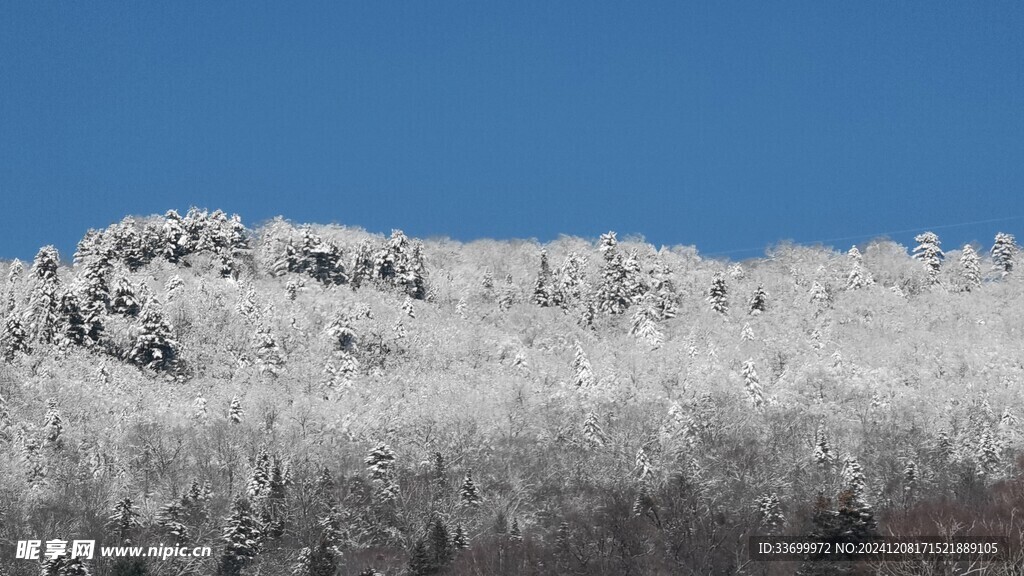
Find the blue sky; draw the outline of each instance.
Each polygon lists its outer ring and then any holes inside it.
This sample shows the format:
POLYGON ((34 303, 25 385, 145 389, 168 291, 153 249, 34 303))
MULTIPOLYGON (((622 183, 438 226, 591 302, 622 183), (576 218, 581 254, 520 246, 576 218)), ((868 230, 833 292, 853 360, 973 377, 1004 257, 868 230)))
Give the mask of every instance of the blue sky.
MULTIPOLYGON (((880 233, 938 226, 946 248, 977 238, 987 246, 998 229, 1024 235, 1024 6, 1015 2, 794 1, 790 2, 569 2, 546 0, 507 2, 281 2, 4 2, 0 11, 0 257, 28 257, 48 242, 68 253, 87 227, 102 227, 128 214, 147 214, 194 205, 240 213, 249 224, 280 214, 294 221, 335 222, 385 232, 398 227, 415 236, 552 238, 562 233, 594 237, 607 229, 642 234, 653 244, 696 244, 701 251, 749 258, 782 238, 803 242, 840 238, 839 248, 880 233)), ((912 232, 898 232, 891 237, 909 244, 912 232)))

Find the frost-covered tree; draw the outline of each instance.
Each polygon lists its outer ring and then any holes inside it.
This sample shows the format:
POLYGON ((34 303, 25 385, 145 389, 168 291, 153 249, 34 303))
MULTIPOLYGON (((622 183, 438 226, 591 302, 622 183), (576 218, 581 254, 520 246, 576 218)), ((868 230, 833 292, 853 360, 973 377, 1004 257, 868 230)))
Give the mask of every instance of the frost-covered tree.
POLYGON ((374 265, 375 275, 378 280, 385 284, 399 289, 409 296, 415 299, 424 299, 426 295, 426 287, 425 268, 421 243, 411 243, 401 230, 393 230, 389 239, 386 243, 374 256, 374 265))
POLYGON ((633 315, 630 330, 630 334, 640 340, 655 348, 661 345, 663 340, 663 335, 661 330, 658 325, 658 321, 660 317, 657 300, 650 294, 646 294, 633 315))
POLYGON ((482 501, 479 490, 472 477, 472 470, 467 470, 465 477, 459 491, 461 504, 468 507, 475 508, 479 507, 482 501))
POLYGON ((132 534, 135 528, 141 525, 138 519, 139 515, 131 498, 125 497, 115 504, 112 514, 108 518, 107 525, 116 535, 121 542, 128 544, 132 542, 132 534))
POLYGON ((758 500, 758 509, 761 526, 770 534, 775 534, 780 532, 785 526, 785 517, 781 509, 781 503, 776 493, 762 495, 758 500))
POLYGON ((241 406, 240 400, 236 395, 230 401, 228 413, 228 420, 232 423, 237 424, 241 423, 244 415, 244 411, 241 406))
POLYGON ((176 355, 177 342, 174 337, 171 328, 166 321, 161 308, 155 299, 151 299, 144 307, 140 319, 141 323, 131 349, 126 353, 126 358, 137 365, 155 370, 164 370, 172 368, 176 355))
POLYGON ((742 371, 746 391, 754 407, 759 410, 763 408, 764 404, 763 391, 761 386, 752 360, 748 360, 743 363, 742 371))
POLYGON ((97 317, 84 310, 75 292, 66 289, 60 297, 59 312, 60 323, 58 329, 60 342, 71 345, 82 345, 98 342, 102 331, 102 325, 97 317))
POLYGON ((60 449, 63 444, 62 436, 63 428, 63 420, 59 411, 56 400, 51 398, 47 400, 47 410, 44 417, 43 430, 43 446, 54 449, 60 449))
POLYGON ((985 430, 980 435, 975 453, 977 462, 978 474, 982 476, 990 477, 997 473, 1002 462, 998 441, 990 431, 985 430))
POLYGON ((635 463, 634 471, 638 476, 639 480, 643 481, 652 477, 654 469, 646 450, 641 446, 634 457, 635 463))
POLYGON ((275 376, 279 375, 284 364, 284 355, 274 335, 269 327, 265 325, 261 325, 258 329, 254 337, 254 351, 259 363, 259 368, 261 373, 275 376))
POLYGON ((253 513, 249 501, 240 496, 233 501, 230 514, 223 529, 221 538, 223 548, 218 567, 218 576, 239 576, 246 565, 259 554, 261 534, 258 523, 253 513))
POLYGON ((548 259, 547 251, 541 249, 539 270, 531 298, 532 302, 542 307, 546 307, 551 306, 554 302, 554 297, 553 276, 548 259))
POLYGON ((1000 232, 995 237, 994 244, 991 250, 991 255, 994 269, 998 271, 1002 276, 1006 276, 1012 272, 1014 261, 1017 251, 1017 245, 1013 235, 1000 232))
POLYGON ((514 542, 521 542, 523 539, 521 530, 518 521, 517 517, 514 517, 509 531, 509 539, 514 542))
POLYGON ((816 306, 820 310, 827 308, 831 305, 832 298, 827 286, 818 281, 814 281, 810 291, 810 302, 816 306))
POLYGON ((601 269, 601 279, 595 295, 597 306, 600 311, 612 314, 621 314, 633 304, 638 293, 643 291, 640 284, 640 280, 637 275, 638 265, 632 253, 628 259, 624 260, 617 247, 617 243, 614 232, 610 232, 600 237, 599 249, 603 255, 604 263, 601 269))
POLYGON ((677 313, 677 301, 678 297, 675 284, 672 278, 672 269, 665 263, 661 261, 652 274, 652 283, 649 294, 653 295, 656 309, 660 320, 667 320, 675 317, 677 313))
POLYGON ((465 530, 461 524, 457 524, 455 530, 452 540, 452 545, 455 550, 465 550, 469 549, 469 538, 465 530))
POLYGON ((759 284, 752 296, 748 308, 748 313, 752 315, 759 315, 763 313, 767 310, 767 304, 768 296, 762 284, 759 284))
POLYGON ((850 271, 847 277, 847 290, 853 290, 872 285, 874 281, 870 273, 863 267, 863 258, 861 253, 857 247, 853 245, 847 253, 850 263, 850 271))
POLYGON ((135 317, 141 309, 141 303, 136 293, 136 289, 127 278, 122 276, 116 282, 113 296, 110 308, 112 312, 126 316, 135 317))
POLYGON ((842 473, 844 487, 838 497, 838 516, 840 532, 843 541, 850 542, 863 542, 871 540, 877 535, 877 523, 870 505, 865 501, 865 479, 862 468, 856 458, 847 457, 842 473))
POLYGON ((571 252, 567 257, 555 275, 553 291, 553 302, 564 309, 569 309, 581 300, 586 290, 586 274, 587 260, 575 252, 571 252))
POLYGON ((29 339, 25 331, 21 320, 16 313, 9 314, 4 323, 4 329, 0 339, 0 344, 2 344, 3 358, 8 362, 12 362, 17 353, 29 354, 30 350, 28 343, 29 339))
POLYGON ((17 290, 24 272, 24 264, 18 259, 14 259, 10 264, 8 268, 7 283, 7 294, 6 313, 9 315, 13 313, 17 306, 17 290))
POLYGON ((60 319, 59 309, 60 305, 60 281, 58 277, 59 257, 57 250, 51 246, 45 246, 39 250, 34 260, 30 275, 33 281, 29 305, 31 323, 31 334, 36 340, 46 343, 52 342, 57 335, 60 319))
POLYGON ((586 445, 592 447, 599 447, 604 446, 607 441, 607 437, 600 425, 597 414, 593 412, 589 412, 584 420, 582 432, 583 440, 586 445))
POLYGON ((707 299, 714 311, 723 314, 727 314, 728 310, 727 287, 725 279, 721 272, 716 272, 713 278, 711 286, 709 290, 707 299))
POLYGON ((593 371, 590 363, 580 343, 578 341, 575 345, 575 350, 574 359, 572 365, 574 372, 573 384, 578 388, 587 388, 592 386, 595 382, 593 371))
POLYGON ((398 485, 396 480, 394 467, 396 459, 394 452, 387 444, 381 442, 368 455, 364 461, 376 489, 376 495, 378 500, 383 503, 393 502, 398 497, 398 485))
POLYGON ((818 465, 826 468, 832 465, 836 458, 824 429, 819 427, 815 435, 815 444, 813 458, 818 465))
POLYGON ((962 250, 959 262, 962 285, 962 289, 969 292, 975 290, 981 286, 981 276, 980 259, 976 251, 970 244, 965 244, 962 250))
POLYGON ((944 254, 940 247, 941 243, 937 235, 932 232, 926 232, 915 237, 915 242, 919 243, 913 252, 914 258, 922 262, 925 266, 929 278, 929 282, 933 284, 937 283, 942 259, 944 258, 944 254))

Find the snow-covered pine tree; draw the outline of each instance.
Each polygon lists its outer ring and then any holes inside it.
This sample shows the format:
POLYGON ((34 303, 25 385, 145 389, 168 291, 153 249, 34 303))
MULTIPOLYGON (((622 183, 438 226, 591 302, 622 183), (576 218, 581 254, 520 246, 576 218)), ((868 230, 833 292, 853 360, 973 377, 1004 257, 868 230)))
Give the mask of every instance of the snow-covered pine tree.
POLYGON ((913 257, 924 264, 931 284, 937 284, 942 259, 945 257, 940 247, 941 243, 937 235, 932 232, 926 232, 915 237, 915 241, 918 245, 913 252, 913 257))
POLYGON ((133 317, 137 315, 141 309, 141 303, 136 294, 136 289, 126 277, 122 276, 116 282, 113 297, 111 303, 111 311, 125 316, 133 317))
POLYGON ((813 457, 816 463, 823 468, 827 468, 832 465, 836 458, 824 429, 819 426, 815 435, 815 444, 813 457))
POLYGON ((593 386, 595 382, 593 371, 590 363, 578 340, 575 345, 575 352, 572 365, 574 372, 573 384, 578 388, 588 388, 593 386))
POLYGON ((25 331, 19 315, 15 313, 11 313, 7 317, 4 324, 4 328, 0 342, 2 342, 3 357, 5 361, 12 362, 18 352, 28 354, 30 350, 28 343, 28 336, 25 331))
POLYGON ((605 445, 607 438, 599 422, 597 414, 593 412, 589 412, 584 421, 582 429, 582 433, 584 444, 589 447, 600 447, 605 445))
POLYGON ((284 362, 284 357, 278 344, 270 328, 265 325, 261 325, 257 330, 254 339, 254 351, 259 363, 259 369, 261 374, 267 374, 273 376, 279 375, 284 362))
POLYGON ((962 283, 962 290, 969 292, 980 288, 981 284, 981 276, 980 259, 974 248, 969 244, 964 244, 959 261, 960 269, 960 275, 962 283))
POLYGON ((747 342, 754 341, 755 337, 753 330, 749 323, 744 323, 744 324, 741 330, 740 339, 742 341, 747 342))
POLYGON ((539 306, 544 307, 551 306, 554 302, 554 297, 553 276, 548 259, 547 251, 542 249, 540 253, 540 262, 538 275, 534 285, 533 293, 531 297, 531 301, 539 306))
POLYGON ((385 443, 380 443, 368 455, 365 462, 376 490, 376 499, 382 503, 391 503, 398 497, 398 486, 395 476, 394 466, 396 458, 392 449, 385 443))
POLYGON ((455 530, 452 540, 452 545, 455 550, 465 550, 469 549, 469 538, 461 524, 457 524, 455 530))
POLYGON ((848 257, 851 263, 851 267, 847 279, 847 290, 854 290, 871 285, 875 282, 872 277, 865 269, 863 265, 863 258, 861 253, 857 247, 853 245, 848 252, 848 257))
POLYGON ((781 504, 777 493, 763 494, 758 500, 758 509, 760 520, 760 525, 765 529, 768 534, 777 534, 785 527, 785 517, 781 509, 781 504))
POLYGON ((637 282, 633 275, 632 266, 627 266, 617 248, 617 243, 614 231, 600 236, 599 249, 603 254, 604 264, 601 269, 601 279, 595 295, 597 307, 600 311, 612 314, 621 314, 632 305, 637 282))
POLYGON ((744 382, 747 393, 755 409, 761 410, 764 405, 763 391, 758 379, 753 360, 748 360, 743 363, 742 369, 742 373, 744 377, 744 382))
POLYGON ((30 317, 32 322, 30 332, 36 340, 46 343, 52 342, 56 337, 60 321, 59 304, 60 281, 58 277, 59 255, 56 249, 51 246, 45 246, 39 250, 34 260, 30 274, 33 280, 29 303, 30 317))
POLYGON ((401 306, 403 312, 410 318, 415 318, 415 311, 412 299, 407 295, 401 306))
POLYGON ((169 210, 165 214, 160 235, 161 245, 160 253, 168 262, 176 263, 193 251, 192 241, 186 228, 184 220, 176 210, 169 210))
POLYGON ((865 480, 862 468, 856 458, 847 457, 842 473, 844 488, 838 497, 838 519, 840 531, 844 541, 857 543, 872 540, 877 534, 877 524, 870 506, 865 499, 865 480))
POLYGON ((653 467, 649 457, 644 447, 640 447, 635 456, 635 463, 634 472, 637 473, 639 480, 643 481, 653 476, 653 467))
POLYGON ((819 312, 829 307, 833 301, 829 290, 827 286, 819 281, 815 280, 812 285, 810 292, 810 302, 815 305, 819 312))
POLYGON ((657 302, 652 294, 648 293, 643 298, 633 315, 630 330, 630 334, 654 348, 661 346, 663 339, 663 334, 657 323, 660 318, 657 302))
POLYGON ((713 310, 721 314, 728 314, 727 286, 724 276, 721 272, 716 272, 713 278, 711 286, 709 289, 707 300, 711 305, 713 310))
POLYGON ((564 309, 568 309, 575 305, 582 298, 586 288, 586 272, 587 260, 575 252, 571 252, 556 273, 552 297, 554 303, 564 309))
POLYGON ((513 517, 513 520, 509 532, 509 539, 514 542, 521 542, 523 539, 521 529, 520 529, 517 517, 513 517))
POLYGON ((230 401, 228 413, 228 420, 234 424, 241 424, 244 413, 238 396, 234 396, 230 401))
POLYGON ((24 272, 24 264, 18 259, 14 259, 10 264, 8 268, 7 283, 7 292, 6 313, 9 315, 13 313, 17 306, 17 290, 24 272))
POLYGON ((173 500, 160 508, 156 518, 156 524, 172 537, 174 543, 179 544, 185 542, 188 537, 188 532, 187 528, 181 521, 182 510, 179 500, 173 500))
POLYGON ((83 345, 98 342, 103 327, 96 316, 86 317, 75 291, 65 290, 59 298, 59 326, 57 330, 59 335, 58 340, 61 344, 70 345, 83 345))
POLYGON ((482 501, 478 488, 472 477, 472 471, 470 468, 466 474, 463 482, 460 488, 460 501, 463 506, 474 508, 479 507, 482 501))
POLYGON ((43 426, 44 446, 53 449, 60 449, 63 445, 62 437, 63 427, 63 421, 55 399, 51 398, 47 400, 47 410, 45 414, 43 426))
POLYGON ((217 576, 239 576, 246 565, 259 554, 261 535, 257 521, 253 514, 249 501, 239 495, 232 503, 231 512, 222 533, 223 549, 218 568, 217 576))
POLYGON ((131 349, 125 354, 128 360, 140 366, 155 370, 166 370, 172 367, 176 356, 177 341, 173 337, 172 329, 165 320, 159 303, 155 298, 151 298, 145 305, 142 312, 140 326, 131 349))
POLYGON ((200 392, 193 402, 193 419, 204 423, 208 417, 208 401, 200 392))
POLYGON ((767 302, 768 296, 762 284, 758 284, 758 285, 750 300, 748 308, 748 313, 751 315, 759 315, 763 313, 767 310, 767 302))
POLYGON ((993 268, 1004 277, 1012 272, 1014 261, 1017 251, 1017 245, 1014 236, 1010 234, 1000 232, 995 237, 994 244, 991 250, 991 255, 993 263, 993 268))
POLYGON ((116 535, 120 542, 127 544, 131 544, 133 530, 141 525, 138 519, 139 515, 131 498, 126 496, 115 504, 112 513, 108 518, 107 525, 116 535))
POLYGON ((1002 460, 1000 449, 998 442, 992 433, 988 430, 984 430, 980 435, 975 453, 975 457, 977 462, 977 468, 979 476, 988 477, 993 477, 998 473, 1002 460))
POLYGON ((672 269, 663 261, 659 262, 652 274, 653 281, 649 292, 653 294, 658 315, 660 320, 667 320, 675 317, 677 313, 677 294, 675 284, 672 278, 672 269))

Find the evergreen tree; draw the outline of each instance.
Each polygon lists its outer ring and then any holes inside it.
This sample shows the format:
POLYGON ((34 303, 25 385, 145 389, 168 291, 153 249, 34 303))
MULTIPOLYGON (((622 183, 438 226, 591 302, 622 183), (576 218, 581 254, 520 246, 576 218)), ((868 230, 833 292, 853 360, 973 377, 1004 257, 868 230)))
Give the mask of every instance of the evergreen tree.
POLYGON ((241 424, 244 413, 240 403, 238 396, 234 396, 230 402, 228 416, 229 421, 234 424, 241 424))
POLYGON ((47 410, 45 414, 43 426, 44 436, 44 446, 59 450, 63 444, 61 437, 63 430, 63 421, 55 399, 47 399, 47 410))
POLYGON ((452 547, 456 550, 464 550, 469 549, 469 539, 462 525, 458 524, 456 527, 452 540, 452 547))
POLYGON ((965 244, 962 250, 959 263, 960 265, 962 283, 962 289, 969 292, 981 287, 981 282, 980 259, 977 253, 970 244, 965 244))
POLYGON ((131 536, 134 529, 140 525, 138 518, 138 514, 130 497, 125 497, 116 503, 112 513, 108 518, 107 524, 110 529, 115 532, 119 541, 125 544, 131 544, 132 540, 131 536))
POLYGON ((541 250, 540 257, 540 268, 537 279, 534 284, 534 288, 531 300, 533 303, 543 307, 551 306, 554 302, 554 289, 552 283, 552 272, 548 260, 548 256, 546 250, 541 250))
POLYGON ((12 362, 16 354, 20 352, 26 354, 30 353, 30 349, 28 345, 28 337, 23 328, 21 320, 17 314, 12 313, 5 319, 4 330, 2 335, 3 353, 4 360, 8 362, 12 362))
POLYGON ((785 524, 785 518, 781 509, 781 504, 776 493, 764 494, 758 501, 758 507, 761 526, 764 527, 769 534, 776 534, 780 532, 785 524))
POLYGON ((721 314, 728 314, 728 309, 727 288, 725 279, 721 272, 716 272, 713 279, 708 295, 708 301, 711 305, 713 310, 721 314))
POLYGON ((814 281, 810 293, 810 300, 812 304, 816 305, 819 311, 829 307, 831 304, 832 299, 828 289, 825 285, 817 281, 814 281))
POLYGON ((865 487, 865 481, 862 468, 855 458, 850 457, 846 459, 842 474, 845 486, 838 498, 839 510, 840 536, 846 542, 865 542, 876 536, 877 526, 871 508, 864 499, 865 487))
POLYGON ((435 573, 435 567, 428 553, 424 540, 419 540, 414 547, 409 563, 407 571, 408 576, 429 576, 435 573))
POLYGON ((73 291, 67 290, 61 295, 59 307, 60 317, 60 325, 59 329, 61 342, 76 345, 83 345, 98 342, 102 329, 102 325, 97 317, 91 316, 87 318, 77 296, 73 291))
POLYGON ((752 315, 758 315, 765 312, 767 308, 767 300, 768 296, 762 285, 760 283, 750 300, 748 312, 752 315))
POLYGON ((123 276, 117 279, 111 304, 111 311, 126 316, 133 317, 137 315, 141 309, 141 304, 136 295, 136 289, 127 278, 123 276))
POLYGON ((509 539, 514 542, 521 542, 523 539, 521 531, 518 523, 518 519, 514 517, 509 531, 509 539))
POLYGON ((395 478, 394 464, 396 460, 393 450, 386 443, 381 443, 370 452, 365 461, 375 488, 377 501, 386 504, 396 500, 399 488, 395 478))
POLYGON ((645 295, 633 316, 630 330, 630 334, 651 346, 657 348, 662 344, 663 339, 663 335, 657 323, 660 316, 657 307, 657 302, 651 294, 645 295))
POLYGON ((160 508, 156 520, 157 525, 173 538, 173 542, 177 544, 184 543, 188 537, 188 532, 187 528, 181 521, 182 508, 179 501, 171 501, 160 508))
POLYGON ((281 367, 284 363, 284 358, 276 339, 268 326, 263 325, 259 327, 254 338, 254 342, 255 354, 259 361, 260 373, 276 376, 280 374, 281 367))
POLYGON ((587 260, 573 251, 566 258, 562 265, 558 270, 555 279, 552 297, 555 304, 565 309, 569 309, 581 300, 585 291, 586 282, 585 275, 587 260))
POLYGON ((646 480, 653 475, 653 468, 646 450, 642 447, 640 447, 635 456, 635 466, 634 471, 636 471, 641 481, 646 480))
POLYGON ((60 282, 58 277, 59 257, 57 250, 51 246, 45 246, 38 251, 30 272, 34 283, 30 296, 30 312, 32 321, 31 332, 34 338, 47 344, 53 341, 57 333, 60 320, 59 307, 59 294, 60 282))
POLYGON ((594 375, 590 363, 585 354, 580 343, 576 341, 574 359, 572 365, 574 372, 573 384, 578 388, 588 388, 593 386, 595 382, 594 375))
POLYGON ((998 472, 1002 460, 998 443, 990 431, 986 430, 981 433, 975 454, 977 462, 978 474, 982 476, 990 477, 994 475, 998 472))
POLYGON ((586 445, 593 447, 600 447, 605 445, 607 438, 598 421, 598 417, 595 413, 591 412, 587 414, 583 427, 583 438, 586 445))
POLYGON ((816 433, 814 453, 813 457, 816 463, 822 467, 830 467, 835 460, 835 456, 826 434, 820 426, 816 433))
POLYGON ((478 488, 472 478, 472 470, 468 470, 460 489, 460 500, 463 506, 475 508, 479 507, 482 501, 478 488))
POLYGON ((847 280, 847 290, 854 290, 874 284, 873 277, 864 269, 863 264, 862 255, 855 245, 847 253, 851 263, 851 267, 847 280))
POLYGON ((24 271, 24 267, 22 263, 19 259, 14 259, 10 264, 8 268, 7 285, 7 294, 6 313, 9 315, 13 313, 17 306, 17 294, 16 290, 19 284, 24 271))
POLYGON ((764 403, 763 392, 752 360, 749 360, 743 363, 742 371, 744 378, 745 386, 748 396, 756 410, 762 410, 764 403))
POLYGON ((924 263, 931 284, 937 283, 942 259, 945 257, 940 247, 941 244, 937 235, 931 232, 926 232, 915 237, 915 242, 918 242, 918 246, 914 249, 913 254, 914 258, 924 263))
POLYGON ((184 220, 176 210, 169 210, 165 214, 160 237, 161 246, 160 253, 168 262, 175 263, 192 252, 192 244, 190 236, 186 229, 184 220))
POLYGON ((637 282, 633 274, 633 266, 627 266, 617 248, 617 242, 613 231, 600 237, 599 249, 602 253, 605 261, 601 271, 601 281, 597 289, 596 295, 597 307, 600 311, 613 314, 621 314, 632 305, 637 282))
POLYGON ((171 328, 165 320, 159 304, 155 299, 151 299, 145 306, 141 315, 141 324, 131 349, 125 356, 128 360, 140 366, 155 370, 165 370, 172 367, 176 356, 177 343, 173 336, 171 328))
POLYGON ((1006 276, 1012 272, 1015 256, 1017 251, 1017 247, 1014 236, 1006 233, 998 233, 995 237, 994 245, 991 250, 991 255, 994 269, 1000 272, 1001 276, 1006 276))
POLYGON ((454 555, 454 548, 447 528, 439 518, 435 518, 430 527, 428 536, 430 557, 431 561, 436 571, 443 571, 450 563, 454 555))
POLYGON ((242 570, 260 551, 259 543, 261 536, 256 519, 253 516, 250 504, 247 500, 241 497, 237 497, 232 504, 231 513, 223 530, 222 535, 223 549, 218 568, 217 576, 239 576, 242 570))
POLYGON ((653 282, 650 291, 654 298, 655 306, 660 320, 667 320, 675 317, 677 313, 677 297, 676 288, 672 278, 672 272, 670 267, 662 261, 655 270, 653 274, 653 282))

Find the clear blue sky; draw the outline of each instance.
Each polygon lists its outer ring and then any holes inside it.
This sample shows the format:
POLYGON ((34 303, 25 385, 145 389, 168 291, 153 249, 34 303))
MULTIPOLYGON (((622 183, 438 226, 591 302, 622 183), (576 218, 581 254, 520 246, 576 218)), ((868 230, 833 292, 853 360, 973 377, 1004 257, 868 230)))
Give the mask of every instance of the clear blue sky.
MULTIPOLYGON (((947 248, 975 238, 988 245, 996 230, 1024 233, 1024 4, 1017 2, 792 1, 788 2, 565 2, 557 0, 499 2, 303 2, 176 2, 3 2, 0 18, 0 257, 31 257, 39 246, 52 242, 66 253, 88 227, 103 227, 127 214, 146 214, 195 205, 240 213, 249 224, 280 214, 295 221, 336 222, 386 232, 396 226, 415 236, 555 238, 560 232, 591 237, 609 229, 642 234, 654 244, 696 244, 702 252, 753 256, 781 238, 804 242, 1001 218, 1010 219, 938 230, 947 248)), ((910 233, 892 237, 909 244, 910 233)))

